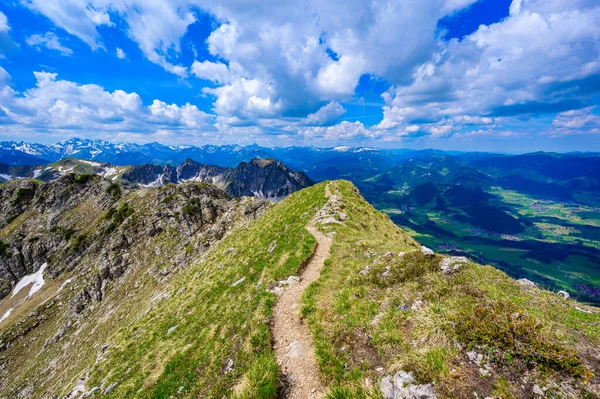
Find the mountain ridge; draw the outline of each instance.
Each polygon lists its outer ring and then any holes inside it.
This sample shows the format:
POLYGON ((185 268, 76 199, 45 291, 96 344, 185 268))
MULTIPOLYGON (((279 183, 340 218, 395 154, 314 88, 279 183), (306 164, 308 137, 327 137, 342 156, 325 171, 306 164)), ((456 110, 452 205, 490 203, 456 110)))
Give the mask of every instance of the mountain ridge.
POLYGON ((97 174, 114 181, 138 187, 156 187, 168 184, 178 184, 190 181, 202 182, 206 181, 212 183, 236 197, 247 196, 254 196, 277 201, 297 190, 310 186, 315 183, 305 173, 292 171, 282 162, 272 159, 253 158, 248 162, 241 162, 235 167, 224 167, 213 165, 205 165, 187 158, 178 166, 146 164, 127 166, 116 166, 111 164, 73 158, 66 158, 55 163, 38 166, 11 166, 0 163, 0 182, 23 178, 32 178, 44 181, 53 181, 68 173, 97 174))

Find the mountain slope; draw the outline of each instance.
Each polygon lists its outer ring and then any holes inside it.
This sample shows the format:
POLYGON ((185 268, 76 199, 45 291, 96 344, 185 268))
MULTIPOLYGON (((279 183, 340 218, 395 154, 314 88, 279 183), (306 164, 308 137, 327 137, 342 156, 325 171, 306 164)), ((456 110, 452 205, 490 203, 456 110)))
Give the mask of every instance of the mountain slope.
MULTIPOLYGON (((295 193, 275 205, 253 198, 233 199, 213 186, 193 182, 156 188, 126 191, 68 241, 72 251, 57 251, 57 258, 48 255, 48 269, 62 271, 55 274, 44 273, 45 283, 26 300, 30 285, 0 303, 0 315, 14 309, 0 324, 0 394, 9 397, 81 397, 86 393, 96 397, 202 397, 275 398, 278 382, 287 380, 279 375, 269 324, 283 281, 298 273, 314 251, 317 240, 304 228, 311 219, 332 239, 331 255, 317 281, 307 288, 301 313, 313 333, 317 363, 329 398, 389 397, 390 389, 422 389, 442 397, 494 396, 499 397, 531 397, 537 388, 562 397, 598 396, 598 350, 600 343, 600 314, 598 310, 512 279, 492 268, 419 251, 419 245, 385 216, 372 208, 349 182, 339 181, 319 184, 295 193), (327 187, 340 198, 334 208, 324 195, 327 187)), ((52 222, 57 213, 42 211, 35 193, 21 215, 0 230, 10 252, 28 219, 41 226, 52 222)), ((83 183, 89 188, 111 183, 98 176, 83 183)), ((48 185, 62 183, 70 174, 48 185)))
POLYGON ((292 193, 315 183, 303 173, 291 170, 283 163, 273 159, 266 159, 254 158, 248 162, 241 162, 236 168, 201 164, 188 158, 178 166, 148 164, 128 166, 116 166, 111 164, 74 158, 66 158, 56 162, 40 166, 11 166, 0 163, 0 183, 16 179, 31 178, 47 182, 55 180, 69 173, 99 175, 116 182, 125 184, 131 187, 157 187, 169 184, 178 184, 188 182, 209 182, 236 197, 251 196, 273 200, 279 200, 292 193))
POLYGON ((293 171, 281 162, 271 159, 254 158, 249 162, 243 162, 234 168, 230 168, 211 165, 204 165, 190 159, 186 160, 176 168, 170 166, 146 165, 131 166, 121 177, 125 181, 147 187, 154 187, 172 183, 176 184, 191 181, 211 183, 226 191, 234 197, 251 196, 273 200, 279 200, 296 191, 314 184, 304 173, 293 171))

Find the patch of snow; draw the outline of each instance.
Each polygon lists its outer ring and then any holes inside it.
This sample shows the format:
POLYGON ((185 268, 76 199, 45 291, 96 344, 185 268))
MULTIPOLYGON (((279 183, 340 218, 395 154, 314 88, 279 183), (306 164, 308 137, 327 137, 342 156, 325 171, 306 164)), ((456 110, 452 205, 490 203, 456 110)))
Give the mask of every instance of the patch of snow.
POLYGON ((162 174, 158 174, 160 175, 157 175, 157 179, 154 181, 148 184, 140 184, 141 187, 149 188, 161 186, 162 184, 161 182, 162 174))
POLYGON ((69 173, 74 170, 75 167, 73 166, 74 167, 66 168, 62 167, 59 169, 60 173, 61 176, 66 175, 68 173, 69 173))
POLYGON ((0 178, 1 178, 5 180, 11 180, 14 178, 10 175, 6 174, 0 174, 0 178))
POLYGON ((28 298, 32 296, 42 288, 45 283, 43 274, 46 267, 47 267, 47 263, 44 263, 37 272, 23 277, 14 288, 11 297, 13 297, 24 288, 29 285, 33 284, 29 291, 27 296, 28 298))
POLYGON ((66 280, 60 287, 57 292, 59 292, 63 290, 68 284, 72 282, 72 279, 70 278, 66 280))
POLYGON ((102 176, 106 178, 110 178, 109 177, 114 175, 117 174, 117 168, 115 167, 107 167, 99 174, 102 176))
POLYGON ((35 170, 34 170, 33 174, 33 178, 37 178, 41 175, 42 171, 42 170, 37 169, 35 170))
POLYGON ((15 150, 17 150, 25 153, 31 155, 41 155, 41 153, 40 152, 35 150, 28 144, 23 143, 23 144, 16 146, 15 145, 15 150))
POLYGON ((84 160, 79 160, 82 162, 90 165, 96 167, 100 167, 101 165, 100 163, 92 161, 84 160))
POLYGON ((0 316, 0 323, 10 316, 10 315, 14 309, 15 308, 13 308, 9 309, 1 318, 0 316))
POLYGON ((345 152, 349 151, 350 148, 346 146, 340 146, 336 147, 332 150, 339 152, 345 152))

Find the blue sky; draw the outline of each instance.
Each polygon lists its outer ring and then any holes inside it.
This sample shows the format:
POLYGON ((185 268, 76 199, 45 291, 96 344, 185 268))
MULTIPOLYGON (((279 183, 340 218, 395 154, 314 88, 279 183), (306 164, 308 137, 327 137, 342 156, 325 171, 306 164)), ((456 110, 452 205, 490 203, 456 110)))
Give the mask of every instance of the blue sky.
POLYGON ((272 0, 172 0, 16 0, 0 3, 0 140, 20 140, 50 143, 76 136, 109 140, 177 144, 257 143, 264 145, 352 145, 516 152, 540 150, 567 151, 581 150, 600 151, 600 4, 591 0, 438 0, 393 2, 373 0, 342 2, 308 0, 294 4, 272 0))

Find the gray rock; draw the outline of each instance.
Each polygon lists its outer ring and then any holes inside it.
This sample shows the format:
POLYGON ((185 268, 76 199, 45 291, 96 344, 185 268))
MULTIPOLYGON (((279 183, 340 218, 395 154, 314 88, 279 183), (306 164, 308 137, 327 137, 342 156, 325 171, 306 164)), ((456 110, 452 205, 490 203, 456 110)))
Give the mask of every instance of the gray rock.
POLYGON ((564 299, 565 299, 565 300, 570 298, 570 296, 566 291, 562 290, 560 292, 559 290, 557 294, 560 296, 564 299))
POLYGON ((431 384, 416 384, 412 373, 403 371, 399 371, 393 377, 387 376, 383 378, 380 384, 380 390, 384 398, 389 399, 436 399, 437 397, 433 389, 431 384))
POLYGON ((302 344, 297 340, 293 340, 286 348, 286 351, 285 356, 291 358, 301 358, 304 354, 304 348, 302 344))
POLYGON ((371 322, 372 327, 373 326, 377 326, 381 320, 384 316, 384 313, 380 313, 376 315, 371 322))
POLYGON ((245 281, 246 277, 245 276, 235 282, 230 286, 235 287, 245 281))
POLYGON ((431 249, 425 246, 421 246, 421 253, 428 256, 435 256, 435 252, 431 249))
POLYGON ((358 273, 363 276, 364 276, 368 274, 371 269, 371 267, 372 266, 368 265, 358 273))
POLYGON ((469 351, 471 352, 467 352, 467 356, 471 362, 472 362, 478 365, 479 367, 482 363, 483 359, 483 355, 478 353, 474 351, 469 351))
POLYGON ((440 263, 440 268, 444 273, 449 274, 453 273, 453 272, 458 270, 462 264, 469 263, 469 259, 463 256, 452 256, 450 257, 445 257, 440 263))
POLYGON ((536 383, 533 387, 532 391, 536 396, 543 397, 545 396, 545 393, 536 383))
POLYGON ((522 288, 535 288, 536 286, 537 285, 533 282, 525 278, 524 278, 517 280, 517 282, 522 288))
POLYGON ((387 376, 382 379, 382 380, 380 384, 380 390, 382 394, 383 397, 387 399, 393 399, 394 397, 394 387, 391 376, 387 376))
POLYGON ((415 311, 419 311, 422 307, 424 304, 424 302, 420 299, 418 299, 412 304, 411 309, 411 310, 415 311))
POLYGON ((119 383, 115 382, 107 387, 104 392, 104 395, 107 395, 111 393, 118 384, 119 383))

